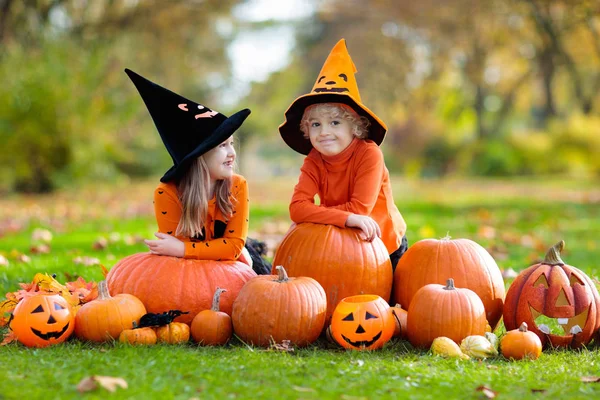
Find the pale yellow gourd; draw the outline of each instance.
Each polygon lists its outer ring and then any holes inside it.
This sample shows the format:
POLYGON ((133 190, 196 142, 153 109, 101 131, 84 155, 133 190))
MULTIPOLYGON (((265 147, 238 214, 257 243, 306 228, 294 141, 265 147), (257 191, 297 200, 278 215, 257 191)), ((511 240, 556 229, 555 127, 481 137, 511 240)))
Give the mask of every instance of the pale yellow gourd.
POLYGON ((469 359, 470 357, 462 352, 459 346, 451 339, 447 337, 439 337, 434 339, 431 346, 431 350, 434 355, 445 357, 456 357, 462 359, 469 359))
POLYGON ((472 335, 463 339, 461 342, 460 348, 463 352, 471 357, 484 359, 490 357, 498 355, 498 352, 494 346, 490 342, 486 337, 478 335, 472 335))

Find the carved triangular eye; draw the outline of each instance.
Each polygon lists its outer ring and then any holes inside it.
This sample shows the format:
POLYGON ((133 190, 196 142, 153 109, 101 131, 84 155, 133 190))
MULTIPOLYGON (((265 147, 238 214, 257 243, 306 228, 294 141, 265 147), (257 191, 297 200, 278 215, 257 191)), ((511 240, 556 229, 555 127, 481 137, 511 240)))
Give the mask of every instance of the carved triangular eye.
POLYGON ((341 320, 344 321, 354 321, 353 314, 351 313, 349 314, 341 320))
POLYGON ((44 312, 44 310, 42 306, 41 305, 37 305, 39 306, 35 308, 32 312, 33 313, 37 313, 44 312))
POLYGON ((571 274, 569 278, 570 284, 572 286, 576 285, 574 284, 579 284, 583 286, 583 284, 579 278, 577 277, 572 273, 571 274))
POLYGON ((367 311, 366 313, 365 320, 374 319, 378 318, 378 317, 372 314, 367 311))
POLYGON ((546 278, 545 274, 542 273, 535 282, 533 286, 536 286, 541 285, 546 288, 550 287, 546 278))
POLYGON ((55 303, 54 304, 54 309, 57 310, 62 310, 66 308, 61 305, 62 304, 55 303))

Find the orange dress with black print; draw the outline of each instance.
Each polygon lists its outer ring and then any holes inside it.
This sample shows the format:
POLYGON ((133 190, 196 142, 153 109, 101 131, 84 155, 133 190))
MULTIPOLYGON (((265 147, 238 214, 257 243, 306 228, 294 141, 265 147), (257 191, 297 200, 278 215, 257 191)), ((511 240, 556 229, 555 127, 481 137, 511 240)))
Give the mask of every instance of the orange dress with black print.
POLYGON ((202 235, 194 238, 178 236, 175 235, 182 213, 182 205, 179 199, 175 183, 171 182, 159 184, 154 193, 154 206, 159 232, 174 236, 185 243, 185 251, 184 258, 189 259, 215 260, 220 261, 237 260, 242 253, 247 238, 249 218, 249 202, 247 182, 243 176, 234 174, 232 178, 231 199, 234 210, 232 216, 224 216, 216 205, 216 198, 210 199, 208 207, 208 214, 202 235))

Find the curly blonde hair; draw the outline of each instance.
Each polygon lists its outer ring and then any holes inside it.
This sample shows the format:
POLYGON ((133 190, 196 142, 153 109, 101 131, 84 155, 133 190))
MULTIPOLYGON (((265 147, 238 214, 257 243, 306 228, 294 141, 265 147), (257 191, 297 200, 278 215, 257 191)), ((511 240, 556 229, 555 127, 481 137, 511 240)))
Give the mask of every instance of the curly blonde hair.
POLYGON ((366 117, 358 115, 350 106, 342 103, 318 103, 308 106, 305 110, 300 123, 300 129, 303 133, 305 138, 309 138, 309 120, 311 116, 317 113, 323 116, 342 119, 348 121, 352 126, 353 135, 360 139, 366 139, 368 138, 370 122, 366 117))

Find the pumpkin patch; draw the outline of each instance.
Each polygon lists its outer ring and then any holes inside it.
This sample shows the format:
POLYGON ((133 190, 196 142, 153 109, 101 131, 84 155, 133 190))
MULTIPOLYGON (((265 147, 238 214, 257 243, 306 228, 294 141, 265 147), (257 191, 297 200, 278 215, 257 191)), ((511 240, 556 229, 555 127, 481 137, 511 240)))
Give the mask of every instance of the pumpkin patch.
POLYGON ((448 277, 453 277, 456 287, 469 289, 476 293, 483 303, 485 308, 487 320, 493 331, 502 316, 505 293, 505 289, 502 275, 495 261, 485 249, 475 242, 468 239, 451 239, 447 237, 440 240, 432 239, 421 240, 410 247, 400 260, 394 274, 394 290, 392 298, 393 302, 401 304, 405 307, 409 308, 417 291, 428 284, 445 284, 448 277))
POLYGON ((134 295, 142 301, 149 313, 161 313, 167 310, 180 310, 188 313, 178 316, 174 321, 189 324, 200 311, 210 309, 213 295, 217 287, 225 287, 229 290, 221 296, 220 306, 222 311, 231 314, 233 302, 241 289, 247 281, 257 275, 248 265, 237 261, 220 261, 184 259, 173 257, 155 255, 148 253, 139 253, 124 258, 111 269, 106 278, 110 290, 112 294, 126 293, 134 295))
POLYGON ((392 285, 392 269, 390 259, 385 246, 381 240, 377 238, 370 243, 359 238, 356 230, 347 228, 343 229, 330 225, 307 223, 297 225, 285 236, 276 253, 273 265, 282 265, 291 277, 304 276, 314 278, 323 288, 327 296, 327 321, 329 321, 337 304, 344 298, 361 294, 371 294, 379 296, 387 300, 390 296, 392 285))

